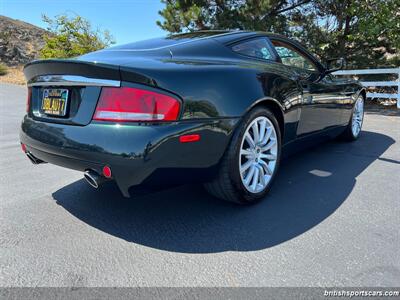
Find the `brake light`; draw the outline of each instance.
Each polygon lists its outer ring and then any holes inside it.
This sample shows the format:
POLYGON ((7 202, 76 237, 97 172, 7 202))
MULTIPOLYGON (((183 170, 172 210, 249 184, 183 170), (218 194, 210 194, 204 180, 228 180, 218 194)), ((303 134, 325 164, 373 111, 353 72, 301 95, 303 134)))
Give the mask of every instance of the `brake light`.
POLYGON ((32 96, 32 87, 31 89, 29 86, 28 91, 26 106, 26 112, 28 113, 30 109, 31 100, 32 96))
POLYGON ((106 87, 102 89, 99 101, 93 118, 94 120, 131 122, 134 121, 172 121, 177 120, 179 114, 180 102, 176 99, 166 95, 151 91, 128 87, 114 88, 106 87))

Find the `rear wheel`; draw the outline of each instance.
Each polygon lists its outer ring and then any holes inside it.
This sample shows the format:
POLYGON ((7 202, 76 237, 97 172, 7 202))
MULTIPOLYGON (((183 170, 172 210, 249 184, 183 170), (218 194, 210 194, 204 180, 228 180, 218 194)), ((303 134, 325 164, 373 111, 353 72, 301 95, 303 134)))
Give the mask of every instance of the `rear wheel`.
POLYGON ((262 107, 251 110, 244 118, 240 126, 236 131, 228 148, 223 158, 216 178, 211 182, 205 184, 206 189, 216 197, 229 201, 243 204, 256 202, 266 196, 279 167, 281 147, 281 135, 278 123, 273 113, 269 109, 262 107))
POLYGON ((351 118, 343 134, 343 138, 348 141, 352 141, 357 140, 360 135, 362 127, 364 116, 364 97, 360 94, 354 105, 351 118))

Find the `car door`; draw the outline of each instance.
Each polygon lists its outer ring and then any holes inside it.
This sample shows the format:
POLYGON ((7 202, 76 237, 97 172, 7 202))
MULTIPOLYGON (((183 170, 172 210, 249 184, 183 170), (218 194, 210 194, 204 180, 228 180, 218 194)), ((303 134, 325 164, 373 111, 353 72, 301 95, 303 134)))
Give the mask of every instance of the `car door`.
POLYGON ((324 130, 328 128, 333 127, 342 123, 342 111, 339 98, 340 94, 340 89, 330 81, 328 77, 322 78, 321 73, 323 69, 316 59, 294 43, 278 38, 270 38, 271 41, 280 59, 281 63, 291 69, 302 91, 302 100, 300 117, 297 128, 297 135, 298 137, 324 130))

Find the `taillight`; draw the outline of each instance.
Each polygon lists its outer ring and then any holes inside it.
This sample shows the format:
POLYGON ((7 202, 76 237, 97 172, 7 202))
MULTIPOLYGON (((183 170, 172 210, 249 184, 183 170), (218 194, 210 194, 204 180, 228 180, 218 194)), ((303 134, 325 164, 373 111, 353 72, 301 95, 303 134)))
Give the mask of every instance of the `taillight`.
POLYGON ((102 89, 93 119, 95 120, 128 122, 137 121, 172 121, 177 120, 179 114, 180 102, 176 99, 170 96, 152 91, 128 87, 114 88, 106 87, 102 89))
POLYGON ((26 112, 28 113, 30 109, 31 100, 32 96, 32 88, 28 88, 28 92, 26 106, 26 112))

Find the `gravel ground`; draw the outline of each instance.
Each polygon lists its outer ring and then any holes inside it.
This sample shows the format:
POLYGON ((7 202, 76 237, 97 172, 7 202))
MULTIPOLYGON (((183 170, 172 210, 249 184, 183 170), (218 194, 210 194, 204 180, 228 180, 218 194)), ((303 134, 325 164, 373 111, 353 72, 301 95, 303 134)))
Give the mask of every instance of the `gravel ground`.
POLYGON ((121 197, 114 185, 109 184, 96 191, 83 181, 80 173, 48 164, 33 166, 21 152, 18 139, 19 123, 24 113, 26 92, 24 87, 0 84, 0 164, 1 168, 0 235, 0 286, 271 286, 398 286, 400 282, 400 217, 400 145, 400 117, 371 112, 366 114, 364 130, 360 139, 355 143, 331 142, 306 151, 284 161, 278 177, 268 199, 255 206, 243 207, 228 204, 211 197, 198 185, 188 185, 157 193, 125 199, 121 197))
POLYGON ((7 84, 12 84, 25 85, 26 81, 22 70, 23 68, 23 66, 15 66, 13 67, 7 67, 7 72, 5 75, 1 75, 0 78, 0 84, 6 83, 7 84))

